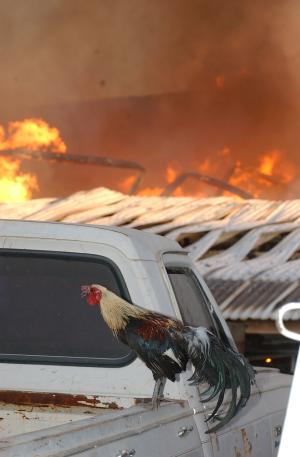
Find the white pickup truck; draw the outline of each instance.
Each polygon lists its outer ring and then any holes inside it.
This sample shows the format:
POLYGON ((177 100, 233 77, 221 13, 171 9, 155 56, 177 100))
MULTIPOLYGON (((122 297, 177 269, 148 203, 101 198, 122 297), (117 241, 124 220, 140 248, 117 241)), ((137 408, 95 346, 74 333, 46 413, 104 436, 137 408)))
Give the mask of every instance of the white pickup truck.
POLYGON ((68 456, 139 457, 244 457, 270 457, 276 455, 290 387, 290 377, 270 369, 257 369, 257 383, 245 408, 224 427, 216 433, 206 433, 209 427, 205 421, 214 407, 214 402, 202 405, 198 388, 187 384, 188 373, 176 383, 167 382, 164 393, 165 399, 158 410, 152 410, 149 406, 154 384, 151 372, 130 350, 115 339, 103 321, 97 307, 88 307, 80 297, 81 284, 99 283, 137 304, 182 319, 189 325, 212 327, 227 344, 233 344, 229 330, 213 298, 194 264, 178 244, 165 238, 138 231, 122 228, 16 221, 0 221, 0 457, 64 457, 68 456))

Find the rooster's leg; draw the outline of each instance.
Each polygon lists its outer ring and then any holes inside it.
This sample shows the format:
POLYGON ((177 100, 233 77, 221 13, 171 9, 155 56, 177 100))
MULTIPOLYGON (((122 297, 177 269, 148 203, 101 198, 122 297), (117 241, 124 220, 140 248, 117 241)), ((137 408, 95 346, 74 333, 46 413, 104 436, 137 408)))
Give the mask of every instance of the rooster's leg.
POLYGON ((152 408, 154 409, 158 409, 159 403, 160 401, 163 397, 163 393, 166 381, 166 378, 158 378, 155 383, 155 384, 152 397, 152 408))

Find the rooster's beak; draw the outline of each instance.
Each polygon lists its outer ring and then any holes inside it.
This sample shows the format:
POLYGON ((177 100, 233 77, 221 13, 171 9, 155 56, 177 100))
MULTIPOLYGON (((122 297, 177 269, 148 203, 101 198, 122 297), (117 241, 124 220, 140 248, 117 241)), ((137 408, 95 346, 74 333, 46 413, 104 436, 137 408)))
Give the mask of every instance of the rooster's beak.
POLYGON ((84 285, 82 285, 81 288, 81 297, 85 297, 86 295, 90 293, 90 286, 84 285))

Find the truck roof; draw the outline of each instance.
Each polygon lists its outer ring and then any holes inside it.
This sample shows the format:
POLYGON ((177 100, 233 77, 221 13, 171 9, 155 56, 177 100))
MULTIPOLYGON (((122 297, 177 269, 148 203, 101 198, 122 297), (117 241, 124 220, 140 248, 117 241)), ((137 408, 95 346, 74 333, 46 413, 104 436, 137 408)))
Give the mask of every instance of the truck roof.
POLYGON ((158 255, 164 252, 179 252, 183 254, 187 254, 178 243, 165 237, 134 229, 120 227, 76 224, 53 222, 27 221, 13 220, 0 220, 0 237, 37 238, 48 238, 60 240, 73 240, 107 244, 119 249, 130 259, 157 260, 158 255))

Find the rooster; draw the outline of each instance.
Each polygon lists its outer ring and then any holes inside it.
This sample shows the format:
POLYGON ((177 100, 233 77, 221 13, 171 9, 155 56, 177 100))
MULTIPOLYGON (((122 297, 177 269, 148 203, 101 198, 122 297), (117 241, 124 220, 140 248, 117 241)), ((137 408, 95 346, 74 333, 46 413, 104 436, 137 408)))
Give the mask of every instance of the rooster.
POLYGON ((216 405, 208 420, 219 420, 218 424, 211 428, 208 432, 214 432, 226 424, 247 402, 250 396, 251 386, 255 380, 255 373, 252 367, 244 356, 225 344, 211 332, 203 327, 196 328, 185 325, 180 321, 159 313, 154 312, 129 303, 101 285, 94 284, 87 286, 81 286, 82 296, 85 296, 89 305, 98 305, 104 320, 114 335, 122 342, 133 350, 152 372, 155 382, 152 400, 152 406, 156 409, 162 396, 166 378, 174 382, 180 373, 186 370, 187 364, 190 360, 195 370, 189 380, 191 385, 198 385, 204 382, 209 386, 201 395, 201 401, 207 402, 217 397, 216 405), (219 418, 217 414, 223 402, 226 389, 231 389, 232 394, 229 407, 224 417, 219 418), (238 399, 238 388, 241 390, 238 399))

